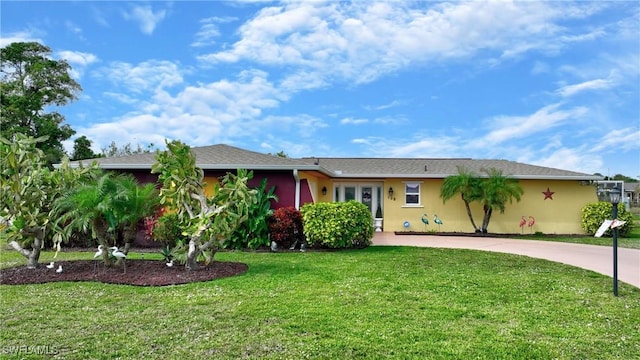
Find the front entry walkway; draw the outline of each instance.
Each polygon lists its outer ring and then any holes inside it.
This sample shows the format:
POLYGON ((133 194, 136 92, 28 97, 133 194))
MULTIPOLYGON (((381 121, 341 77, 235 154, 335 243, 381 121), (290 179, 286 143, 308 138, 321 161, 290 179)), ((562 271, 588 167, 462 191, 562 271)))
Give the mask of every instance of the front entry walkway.
MULTIPOLYGON (((508 239, 504 238, 423 235, 398 235, 386 232, 379 232, 374 235, 372 246, 408 246, 467 249, 516 254, 558 262, 594 271, 612 277, 613 271, 613 251, 612 247, 545 241, 508 239)), ((640 250, 634 249, 618 248, 618 280, 640 288, 640 250)))

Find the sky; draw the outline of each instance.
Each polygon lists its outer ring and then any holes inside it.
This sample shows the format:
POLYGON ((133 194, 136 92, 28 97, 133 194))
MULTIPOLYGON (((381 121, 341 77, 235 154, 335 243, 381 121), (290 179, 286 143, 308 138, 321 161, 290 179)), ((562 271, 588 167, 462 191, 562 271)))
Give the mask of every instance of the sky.
POLYGON ((175 1, 171 2, 77 1, 1 1, 0 46, 20 41, 37 41, 51 48, 53 59, 66 59, 83 90, 73 103, 56 109, 78 133, 64 145, 70 152, 75 136, 88 136, 96 152, 112 143, 164 148, 165 140, 178 140, 195 147, 222 143, 264 153, 283 152, 291 157, 396 157, 502 159, 592 174, 640 176, 640 3, 636 1, 474 2, 396 1, 381 2, 291 1, 175 1))

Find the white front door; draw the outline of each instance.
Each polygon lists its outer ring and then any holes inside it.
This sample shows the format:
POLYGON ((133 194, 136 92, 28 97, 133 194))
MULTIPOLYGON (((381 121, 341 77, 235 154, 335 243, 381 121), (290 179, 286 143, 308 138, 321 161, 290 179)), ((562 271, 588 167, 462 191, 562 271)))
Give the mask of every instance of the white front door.
POLYGON ((376 217, 376 213, 379 207, 382 211, 383 202, 382 204, 382 197, 383 183, 334 183, 334 198, 333 200, 338 202, 345 201, 355 200, 360 202, 367 206, 374 218, 376 217))

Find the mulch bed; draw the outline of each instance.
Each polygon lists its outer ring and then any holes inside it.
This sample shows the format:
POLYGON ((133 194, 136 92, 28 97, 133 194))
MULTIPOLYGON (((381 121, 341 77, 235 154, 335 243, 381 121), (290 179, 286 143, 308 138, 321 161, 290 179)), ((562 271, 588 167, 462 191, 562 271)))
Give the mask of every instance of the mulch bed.
POLYGON ((88 260, 58 261, 51 270, 41 263, 37 269, 29 269, 24 265, 0 270, 0 284, 7 285, 36 284, 63 281, 93 281, 114 284, 123 284, 141 286, 164 286, 206 281, 243 274, 249 269, 245 263, 215 261, 208 266, 202 265, 200 269, 193 271, 186 270, 184 266, 177 264, 169 268, 163 261, 153 260, 126 260, 126 274, 122 266, 114 266, 106 268, 101 262, 88 260), (55 272, 60 264, 63 272, 55 272))

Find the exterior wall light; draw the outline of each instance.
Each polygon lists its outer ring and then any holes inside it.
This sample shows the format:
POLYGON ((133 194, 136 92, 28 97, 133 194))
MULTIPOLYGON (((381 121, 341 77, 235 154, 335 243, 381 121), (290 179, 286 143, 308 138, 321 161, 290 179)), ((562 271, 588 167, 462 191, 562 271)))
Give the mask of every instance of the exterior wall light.
POLYGON ((389 187, 388 193, 388 197, 389 199, 393 199, 394 197, 394 191, 392 187, 389 187))
POLYGON ((326 186, 323 186, 323 188, 321 190, 323 196, 327 194, 327 190, 326 186))

